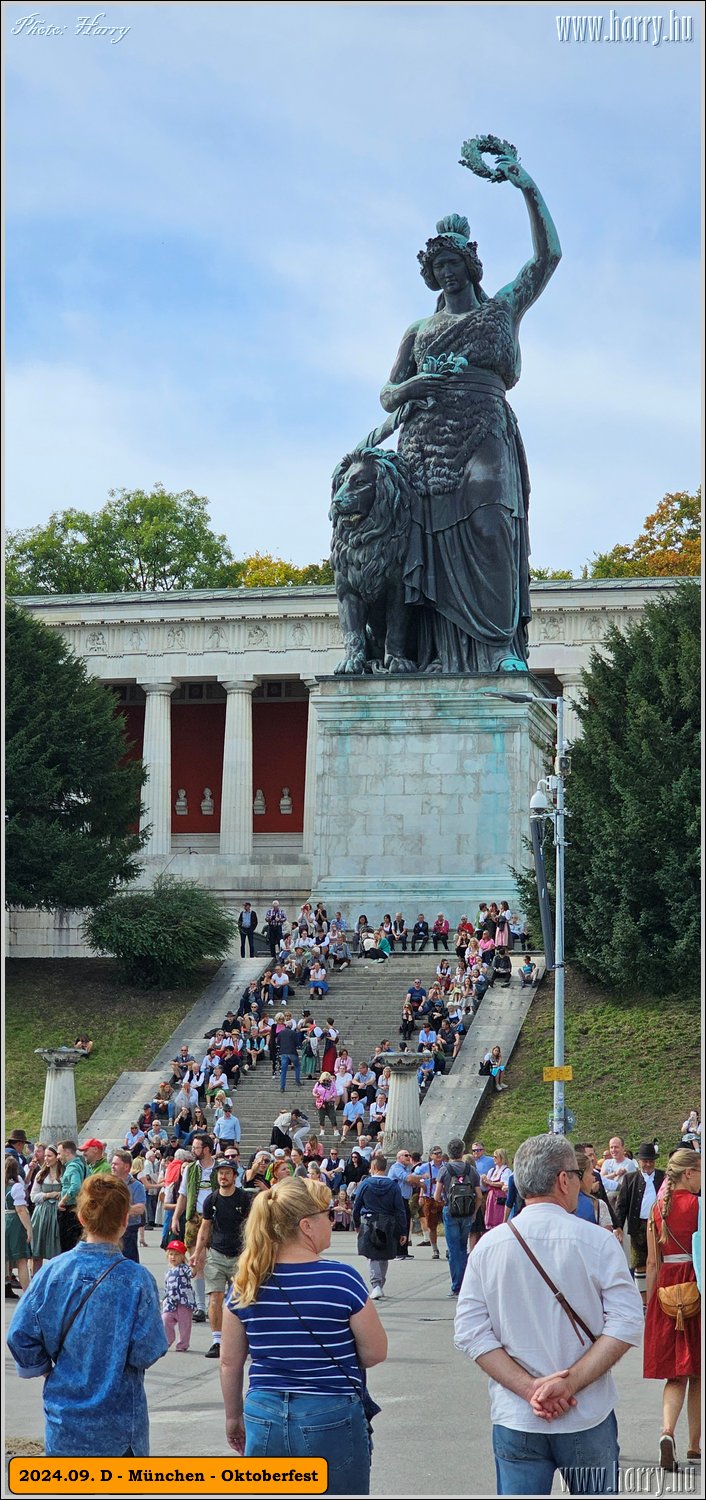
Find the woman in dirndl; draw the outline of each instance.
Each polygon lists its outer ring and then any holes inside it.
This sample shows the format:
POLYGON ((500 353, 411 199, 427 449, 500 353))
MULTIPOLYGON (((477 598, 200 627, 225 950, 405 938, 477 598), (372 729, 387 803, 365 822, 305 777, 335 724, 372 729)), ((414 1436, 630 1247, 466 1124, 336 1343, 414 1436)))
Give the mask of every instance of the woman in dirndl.
MULTIPOLYGON (((673 1152, 666 1169, 666 1177, 648 1221, 647 1302, 644 1343, 643 1370, 645 1378, 664 1380, 660 1461, 662 1469, 675 1473, 678 1468, 675 1443, 675 1428, 686 1397, 687 1405, 688 1439, 687 1459, 700 1459, 701 1415, 700 1409, 701 1333, 700 1311, 689 1317, 669 1316, 660 1299, 659 1291, 696 1282, 692 1248, 692 1237, 698 1226, 699 1195, 701 1188, 701 1157, 692 1148, 686 1147, 673 1152)), ((694 1292, 687 1292, 696 1306, 696 1286, 694 1292)))
POLYGON ((31 1254, 31 1224, 27 1204, 26 1191, 18 1162, 14 1155, 7 1155, 5 1163, 5 1251, 6 1273, 16 1266, 19 1281, 23 1291, 27 1289, 29 1282, 29 1266, 28 1261, 31 1254))
POLYGON ((481 1185, 487 1189, 485 1204, 485 1228, 489 1229, 503 1223, 507 1198, 507 1192, 511 1175, 507 1152, 498 1147, 493 1153, 494 1167, 481 1177, 481 1185))
POLYGON ((50 1260, 61 1254, 58 1223, 58 1202, 61 1195, 61 1166, 56 1148, 47 1144, 43 1164, 35 1178, 30 1194, 33 1207, 31 1224, 32 1232, 33 1275, 37 1273, 44 1260, 50 1260))

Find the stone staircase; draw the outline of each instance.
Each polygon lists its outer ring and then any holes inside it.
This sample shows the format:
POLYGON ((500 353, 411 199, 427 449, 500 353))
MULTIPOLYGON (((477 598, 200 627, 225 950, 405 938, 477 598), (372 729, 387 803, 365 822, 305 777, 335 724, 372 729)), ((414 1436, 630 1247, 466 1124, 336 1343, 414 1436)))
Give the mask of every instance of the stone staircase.
MULTIPOLYGON (((427 990, 434 978, 438 957, 427 951, 421 955, 395 954, 384 963, 353 959, 350 968, 334 975, 329 972, 330 993, 322 1000, 310 1001, 308 987, 296 988, 295 999, 287 1002, 294 1015, 309 1008, 318 1024, 323 1024, 327 1016, 332 1016, 342 1042, 348 1046, 355 1068, 370 1057, 376 1045, 386 1037, 394 1047, 399 1041, 399 1028, 404 997, 412 979, 420 976, 427 990)), ((303 1080, 301 1088, 295 1087, 293 1070, 289 1069, 285 1095, 279 1093, 279 1074, 273 1081, 269 1057, 258 1062, 256 1070, 244 1076, 234 1098, 234 1107, 241 1125, 241 1152, 244 1160, 254 1149, 268 1145, 274 1119, 281 1109, 298 1107, 306 1113, 314 1129, 318 1124, 311 1092, 314 1080, 303 1080)), ((343 1145, 343 1154, 347 1154, 354 1143, 354 1135, 349 1135, 343 1145)), ((326 1140, 330 1143, 332 1134, 328 1128, 326 1140)))
MULTIPOLYGON (((385 1037, 397 1047, 402 1003, 413 978, 420 977, 427 990, 434 979, 439 956, 428 950, 423 954, 394 954, 384 963, 353 959, 350 969, 329 976, 330 992, 323 1000, 311 1001, 307 987, 297 988, 289 1007, 296 1016, 307 1007, 320 1025, 331 1015, 344 1043, 348 1046, 355 1067, 368 1060, 377 1044, 385 1037)), ((127 1128, 162 1079, 170 1075, 169 1062, 184 1040, 200 1062, 207 1048, 205 1032, 220 1024, 227 1008, 237 1009, 240 997, 249 980, 260 975, 266 966, 264 958, 226 960, 199 1000, 161 1050, 148 1071, 122 1074, 81 1131, 81 1140, 94 1136, 109 1142, 109 1149, 121 1144, 127 1128)), ((535 990, 521 990, 516 973, 509 991, 494 986, 485 997, 454 1066, 434 1082, 421 1107, 424 1144, 452 1133, 465 1134, 486 1090, 487 1080, 477 1077, 478 1060, 488 1046, 499 1042, 507 1059, 517 1039, 535 990)), ((232 1102, 241 1126, 241 1151, 243 1160, 269 1143, 273 1121, 282 1109, 298 1107, 307 1114, 313 1130, 319 1127, 312 1096, 313 1080, 305 1080, 297 1087, 290 1067, 284 1096, 279 1090, 279 1070, 273 1080, 269 1056, 263 1055, 256 1068, 243 1075, 232 1102)), ((340 1147, 347 1156, 356 1139, 351 1133, 340 1147)), ((516 970, 522 958, 518 951, 512 958, 516 970)))

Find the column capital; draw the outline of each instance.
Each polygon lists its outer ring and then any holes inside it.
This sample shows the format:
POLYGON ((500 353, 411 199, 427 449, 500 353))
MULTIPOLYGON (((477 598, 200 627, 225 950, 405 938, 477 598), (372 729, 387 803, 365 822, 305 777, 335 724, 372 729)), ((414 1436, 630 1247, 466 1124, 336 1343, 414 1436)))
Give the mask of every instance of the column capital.
POLYGON ((174 690, 175 684, 173 678, 166 681, 152 682, 142 682, 138 684, 147 695, 156 695, 160 694, 170 696, 174 690))
POLYGON ((314 691, 319 685, 319 679, 314 677, 306 677, 302 679, 310 693, 314 691))
POLYGON ((254 678, 249 679, 227 678, 218 678, 219 684, 225 689, 227 693, 236 692, 246 692, 251 693, 257 685, 257 680, 254 678))

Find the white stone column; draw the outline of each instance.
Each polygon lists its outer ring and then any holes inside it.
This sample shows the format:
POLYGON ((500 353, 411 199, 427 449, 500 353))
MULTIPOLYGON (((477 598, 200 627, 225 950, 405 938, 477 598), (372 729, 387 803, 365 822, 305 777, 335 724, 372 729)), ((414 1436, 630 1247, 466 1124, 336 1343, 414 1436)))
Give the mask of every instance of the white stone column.
POLYGON ((417 1071, 420 1064, 429 1054, 393 1052, 385 1055, 386 1064, 390 1066, 392 1075, 390 1085, 387 1111, 384 1126, 384 1150, 387 1160, 393 1161, 398 1151, 403 1150, 422 1152, 422 1126, 417 1071))
POLYGON ((305 776, 303 831, 303 855, 306 860, 313 861, 316 799, 316 766, 318 731, 318 718, 316 708, 317 699, 316 692, 318 684, 316 679, 307 679, 306 684, 309 690, 305 776))
POLYGON ((82 1052, 73 1048, 59 1049, 35 1049, 35 1054, 43 1058, 47 1067, 43 1112, 39 1138, 47 1144, 55 1144, 61 1140, 69 1139, 78 1140, 74 1072, 75 1066, 85 1057, 82 1052))
POLYGON ((255 679, 245 680, 222 680, 222 685, 227 692, 221 797, 220 854, 234 855, 247 862, 252 859, 253 775, 252 744, 252 695, 255 679))
POLYGON ((144 858, 155 859, 168 857, 171 851, 171 696, 174 683, 170 681, 141 683, 146 699, 143 750, 143 758, 149 777, 143 792, 145 810, 141 822, 141 828, 151 825, 150 839, 144 850, 144 858))
POLYGON ((581 673, 572 673, 556 671, 556 675, 562 685, 564 704, 564 732, 566 741, 570 744, 581 737, 581 724, 576 709, 576 702, 581 700, 582 690, 582 680, 581 673))

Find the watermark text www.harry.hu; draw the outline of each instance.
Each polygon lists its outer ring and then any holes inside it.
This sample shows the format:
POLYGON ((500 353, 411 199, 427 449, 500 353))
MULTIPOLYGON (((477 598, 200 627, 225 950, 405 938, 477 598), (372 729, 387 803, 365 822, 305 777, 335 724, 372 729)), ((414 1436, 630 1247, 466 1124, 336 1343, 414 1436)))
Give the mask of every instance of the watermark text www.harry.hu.
POLYGON ((671 8, 667 16, 657 14, 647 15, 621 15, 611 8, 607 15, 556 15, 557 38, 563 43, 646 43, 655 47, 671 43, 693 42, 693 15, 679 14, 671 8))

